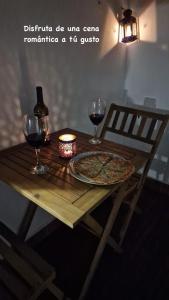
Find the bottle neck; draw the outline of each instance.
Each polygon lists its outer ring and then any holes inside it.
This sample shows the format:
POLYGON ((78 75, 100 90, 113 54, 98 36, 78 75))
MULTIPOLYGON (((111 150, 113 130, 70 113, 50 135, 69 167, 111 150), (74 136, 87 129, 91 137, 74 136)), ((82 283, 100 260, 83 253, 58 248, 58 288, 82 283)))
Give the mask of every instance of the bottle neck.
POLYGON ((37 101, 38 106, 39 105, 43 105, 44 104, 43 99, 38 98, 37 101))
POLYGON ((37 104, 42 104, 40 105, 44 104, 43 100, 43 96, 42 87, 36 87, 37 99, 37 104))

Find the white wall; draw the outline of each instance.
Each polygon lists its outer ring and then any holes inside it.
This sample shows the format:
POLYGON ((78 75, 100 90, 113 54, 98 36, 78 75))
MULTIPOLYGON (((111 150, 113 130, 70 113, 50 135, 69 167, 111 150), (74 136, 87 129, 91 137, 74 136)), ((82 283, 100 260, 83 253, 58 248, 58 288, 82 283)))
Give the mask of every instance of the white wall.
MULTIPOLYGON (((169 24, 169 1, 147 1, 151 3, 142 10, 139 18, 140 20, 140 24, 141 40, 137 43, 133 44, 127 47, 128 57, 125 86, 126 94, 126 101, 130 104, 148 105, 169 111, 169 30, 168 32, 169 24)), ((158 180, 169 183, 169 131, 168 128, 162 141, 155 159, 152 165, 151 171, 149 175, 158 180)))
MULTIPOLYGON (((36 100, 35 89, 36 85, 43 85, 45 101, 49 108, 50 112, 50 119, 52 131, 60 128, 69 127, 77 128, 86 131, 91 132, 93 128, 88 118, 87 107, 88 101, 96 96, 100 96, 104 98, 109 102, 113 99, 122 99, 123 94, 124 80, 125 50, 122 45, 117 45, 113 48, 109 47, 111 41, 117 33, 113 28, 116 19, 104 0, 101 6, 96 1, 90 0, 35 0, 0 0, 0 26, 1 30, 0 53, 0 148, 8 147, 23 140, 22 127, 22 114, 32 110, 36 100), (54 26, 61 25, 66 26, 70 25, 81 26, 100 26, 100 44, 81 45, 59 44, 52 45, 46 44, 23 44, 23 38, 24 36, 23 25, 49 25, 54 26), (112 33, 109 28, 113 29, 112 33), (106 41, 103 39, 107 36, 106 41), (102 50, 104 47, 104 55, 102 50)), ((0 218, 12 228, 17 231, 28 201, 1 183, 0 212, 0 218)), ((50 216, 39 210, 36 217, 32 231, 33 232, 37 230, 50 220, 50 216)))

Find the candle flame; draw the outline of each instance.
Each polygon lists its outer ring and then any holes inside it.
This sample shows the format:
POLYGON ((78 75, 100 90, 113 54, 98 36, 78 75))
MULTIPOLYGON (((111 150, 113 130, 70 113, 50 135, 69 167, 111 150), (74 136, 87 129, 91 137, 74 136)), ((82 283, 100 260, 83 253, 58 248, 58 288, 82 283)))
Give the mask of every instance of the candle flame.
POLYGON ((70 142, 75 140, 76 138, 76 136, 72 134, 64 134, 60 136, 59 135, 59 140, 65 142, 70 142))

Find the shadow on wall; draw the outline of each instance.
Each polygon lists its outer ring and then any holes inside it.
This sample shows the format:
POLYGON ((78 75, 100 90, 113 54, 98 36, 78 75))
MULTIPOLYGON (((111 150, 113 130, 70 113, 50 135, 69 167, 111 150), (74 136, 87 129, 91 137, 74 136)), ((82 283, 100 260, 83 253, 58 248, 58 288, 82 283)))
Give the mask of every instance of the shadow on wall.
POLYGON ((168 83, 169 63, 169 38, 168 31, 169 21, 168 17, 169 9, 169 1, 157 0, 150 3, 148 7, 144 9, 140 15, 139 21, 140 25, 140 41, 128 47, 128 62, 125 87, 128 91, 129 97, 136 99, 137 103, 143 105, 143 100, 146 95, 158 99, 157 107, 168 109, 168 99, 169 87, 168 83))
POLYGON ((70 64, 67 60, 66 56, 57 56, 57 50, 53 51, 42 47, 38 49, 29 49, 27 55, 28 67, 31 72, 31 78, 35 85, 32 89, 34 92, 33 98, 34 100, 31 107, 32 111, 36 100, 36 93, 35 86, 40 85, 43 87, 44 101, 47 106, 48 106, 50 115, 50 128, 52 132, 60 128, 67 127, 72 116, 73 100, 72 102, 74 87, 74 76, 71 70, 70 64))
POLYGON ((18 93, 18 82, 16 74, 18 69, 17 60, 17 55, 16 51, 7 51, 6 45, 3 42, 3 47, 1 44, 0 57, 0 66, 1 64, 0 73, 0 131, 0 149, 9 147, 19 142, 23 142, 22 127, 22 119, 20 105, 20 101, 18 93))
POLYGON ((80 49, 73 47, 69 49, 62 49, 62 55, 60 55, 60 49, 53 49, 46 47, 36 47, 20 48, 17 54, 17 50, 12 52, 4 51, 8 47, 3 43, 4 49, 2 57, 4 68, 1 68, 0 74, 1 78, 0 93, 0 97, 4 101, 0 113, 1 117, 0 124, 0 148, 8 147, 25 140, 22 131, 22 115, 26 113, 32 113, 36 100, 36 85, 40 85, 43 87, 44 99, 50 111, 50 129, 53 131, 66 127, 70 127, 87 131, 92 131, 92 125, 88 117, 88 102, 94 97, 104 97, 108 105, 111 98, 122 99, 122 95, 124 80, 125 56, 126 54, 124 45, 117 45, 105 56, 99 60, 99 55, 93 59, 95 54, 99 49, 93 46, 90 50, 91 57, 85 60, 86 48, 80 49), (81 56, 77 55, 81 49, 81 56), (2 78, 4 76, 9 79, 2 78))
MULTIPOLYGON (((15 18, 12 13, 16 5, 8 0, 3 5, 1 12, 0 25, 2 25, 0 56, 0 62, 1 66, 0 75, 0 97, 1 101, 0 122, 0 148, 9 147, 24 140, 22 132, 22 114, 32 112, 36 101, 36 86, 40 84, 43 88, 45 102, 49 108, 50 114, 50 123, 51 131, 66 127, 78 128, 85 131, 89 123, 87 111, 87 101, 93 97, 97 88, 101 86, 102 95, 112 94, 112 88, 111 79, 114 80, 113 74, 113 61, 106 62, 109 67, 108 73, 104 66, 96 72, 98 66, 100 45, 92 44, 85 45, 69 43, 65 44, 60 43, 56 44, 24 44, 23 40, 25 36, 38 36, 34 32, 24 33, 23 26, 28 24, 51 25, 55 28, 59 24, 65 26, 72 25, 81 26, 100 26, 100 30, 99 34, 101 39, 102 27, 105 19, 107 10, 96 3, 88 0, 82 3, 73 0, 69 1, 56 0, 51 0, 50 6, 44 1, 38 1, 35 6, 34 1, 17 1, 17 8, 15 18), (8 15, 9 22, 5 23, 8 15), (110 65, 112 66, 111 75, 110 72, 110 65), (93 76, 95 76, 94 80, 92 84, 93 76)), ((89 32, 84 35, 90 36, 94 34, 89 32)), ((76 33, 69 33, 69 35, 76 35, 76 33)), ((40 33, 39 34, 45 35, 46 33, 40 33)), ((100 88, 98 92, 100 95, 100 88)))
POLYGON ((92 65, 89 69, 90 77, 86 74, 85 85, 83 93, 85 92, 85 101, 81 103, 79 101, 76 111, 77 116, 80 113, 83 118, 82 122, 83 130, 86 129, 91 133, 93 130, 93 126, 88 117, 88 106, 89 102, 95 98, 102 98, 106 101, 107 109, 112 101, 112 99, 116 99, 117 101, 121 102, 123 97, 123 90, 125 71, 125 60, 126 50, 124 46, 120 44, 118 44, 101 59, 95 60, 92 65))
POLYGON ((22 51, 20 50, 18 54, 18 64, 19 68, 18 81, 18 91, 20 102, 22 114, 30 114, 32 113, 33 101, 34 97, 33 96, 33 86, 31 78, 31 73, 28 66, 28 60, 26 56, 25 50, 23 47, 22 51))
POLYGON ((89 66, 90 62, 85 61, 82 57, 85 53, 85 49, 81 50, 81 56, 77 57, 80 50, 74 47, 61 49, 61 47, 53 48, 48 46, 30 47, 25 48, 23 47, 17 48, 11 52, 7 44, 4 39, 1 49, 0 62, 1 66, 0 73, 0 97, 1 101, 0 118, 0 149, 9 147, 20 142, 24 141, 22 130, 22 115, 26 113, 32 113, 36 100, 36 85, 41 85, 43 88, 44 100, 49 108, 50 114, 50 123, 51 131, 66 127, 77 127, 81 116, 77 110, 85 101, 85 92, 87 89, 85 80, 90 74, 89 66), (74 116, 77 111, 77 118, 74 116))
MULTIPOLYGON (((125 88, 127 92, 124 102, 126 104, 139 105, 143 107, 148 106, 152 109, 156 108, 166 110, 168 114, 168 101, 169 87, 168 83, 169 65, 169 38, 168 31, 169 21, 168 17, 169 9, 169 2, 164 0, 158 0, 156 1, 147 1, 148 5, 142 8, 142 2, 138 5, 140 6, 140 12, 141 40, 138 42, 128 47, 128 62, 126 72, 126 77, 125 88)), ((168 142, 169 134, 169 127, 167 127, 158 149, 157 153, 153 161, 149 175, 155 179, 169 183, 169 163, 168 165, 169 157, 168 142)), ((144 1, 146 5, 146 1, 144 1)))
POLYGON ((42 50, 38 51, 34 51, 27 53, 24 48, 20 49, 19 54, 15 51, 11 52, 6 50, 8 47, 3 42, 3 51, 1 45, 1 51, 0 62, 1 66, 0 75, 1 80, 0 83, 0 97, 1 101, 0 118, 0 149, 9 147, 13 145, 24 141, 24 137, 22 131, 22 116, 26 113, 32 113, 36 100, 36 85, 42 85, 43 87, 45 103, 48 105, 50 112, 50 122, 51 130, 53 131, 59 128, 68 126, 70 118, 72 118, 71 114, 73 107, 71 103, 73 96, 73 81, 71 71, 66 63, 65 59, 60 58, 57 62, 57 69, 54 63, 56 54, 52 52, 50 56, 42 50), (40 72, 42 75, 38 76, 40 72), (46 57, 48 57, 48 61, 47 61, 46 57))

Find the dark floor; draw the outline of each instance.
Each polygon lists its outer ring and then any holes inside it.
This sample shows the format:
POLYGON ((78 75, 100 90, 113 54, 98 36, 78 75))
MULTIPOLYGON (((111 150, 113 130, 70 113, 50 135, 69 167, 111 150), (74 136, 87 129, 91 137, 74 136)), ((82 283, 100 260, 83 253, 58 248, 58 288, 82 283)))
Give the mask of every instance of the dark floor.
MULTIPOLYGON (((116 254, 108 245, 106 247, 87 296, 85 300, 97 300, 101 299, 106 300, 169 300, 169 198, 159 193, 154 193, 146 188, 142 194, 140 204, 142 210, 142 214, 135 214, 129 227, 123 247, 125 251, 120 255, 116 254)), ((73 231, 66 226, 62 225, 56 232, 51 235, 36 248, 41 256, 56 268, 56 284, 61 288, 73 299, 77 299, 91 259, 97 244, 97 239, 78 225, 73 231)), ((106 200, 105 204, 97 209, 96 214, 97 218, 103 221, 104 217, 109 209, 109 200, 106 200)), ((45 292, 38 300, 53 300, 55 299, 49 292, 45 292)), ((8 298, 0 294, 0 300, 8 300, 8 298)))
MULTIPOLYGON (((124 244, 124 252, 120 255, 115 254, 113 250, 107 245, 103 255, 86 299, 91 300, 99 299, 132 300, 169 300, 169 201, 168 197, 158 193, 154 193, 147 189, 143 191, 140 203, 142 210, 141 215, 135 214, 130 225, 124 244)), ((57 282, 61 288, 65 290, 68 295, 76 299, 82 285, 83 280, 89 266, 88 262, 91 258, 97 244, 97 239, 80 227, 78 226, 74 231, 63 225, 58 231, 53 234, 38 247, 38 252, 49 262, 56 267, 57 273, 57 282)), ((109 205, 108 200, 106 205, 97 211, 97 217, 102 217, 106 212, 109 205)), ((54 298, 48 294, 44 294, 40 299, 50 300, 54 298)))

